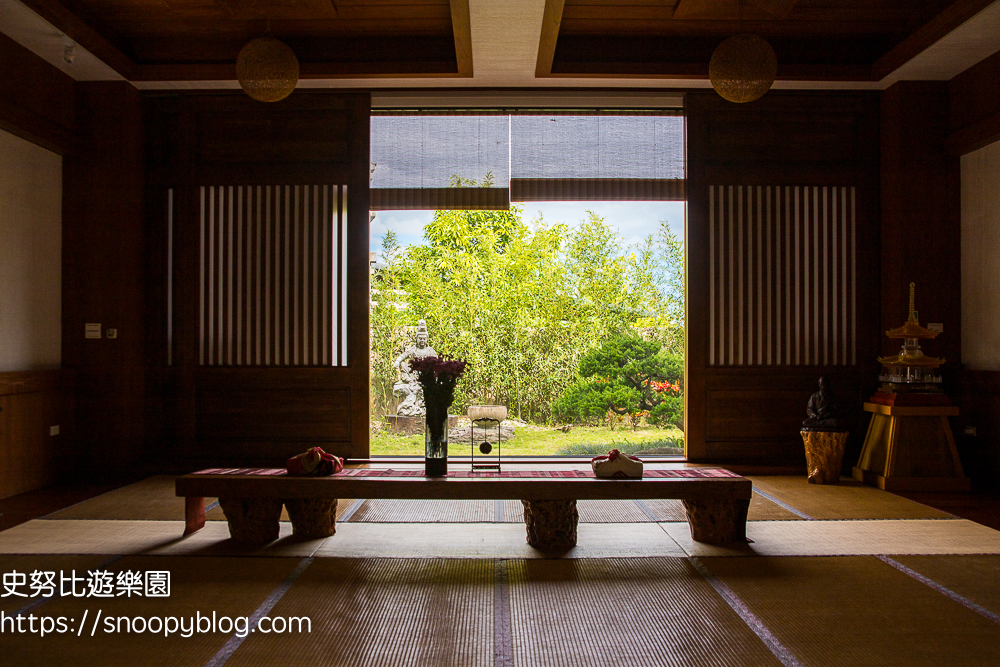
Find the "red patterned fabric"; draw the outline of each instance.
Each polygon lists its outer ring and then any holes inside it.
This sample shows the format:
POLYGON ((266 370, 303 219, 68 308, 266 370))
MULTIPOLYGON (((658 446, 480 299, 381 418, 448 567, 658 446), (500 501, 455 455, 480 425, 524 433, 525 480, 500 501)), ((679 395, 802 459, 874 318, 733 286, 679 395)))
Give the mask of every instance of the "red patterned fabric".
POLYGON ((289 475, 298 476, 328 476, 343 471, 343 460, 326 452, 321 447, 314 447, 303 453, 289 458, 286 464, 286 469, 289 475))
POLYGON ((279 476, 287 474, 287 470, 283 468, 279 469, 245 468, 212 468, 190 473, 196 475, 243 475, 266 476, 279 476))
POLYGON ((605 455, 600 455, 591 459, 591 463, 602 461, 615 461, 619 456, 623 456, 634 461, 642 461, 637 457, 623 454, 616 448, 611 450, 605 455))

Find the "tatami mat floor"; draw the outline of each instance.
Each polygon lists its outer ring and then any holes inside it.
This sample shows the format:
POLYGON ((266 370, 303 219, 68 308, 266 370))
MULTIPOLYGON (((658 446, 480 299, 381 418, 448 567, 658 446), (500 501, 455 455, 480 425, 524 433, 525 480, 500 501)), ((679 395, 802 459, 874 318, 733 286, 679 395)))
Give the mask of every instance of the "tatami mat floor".
POLYGON ((158 477, 130 485, 0 533, 0 627, 0 664, 22 665, 253 667, 311 665, 528 667, 532 666, 787 665, 1000 665, 1000 532, 891 494, 850 483, 824 487, 807 485, 804 477, 755 477, 747 545, 727 550, 692 542, 679 502, 581 501, 578 546, 557 559, 525 545, 520 502, 436 503, 342 500, 337 535, 322 540, 297 540, 283 521, 279 540, 257 550, 231 543, 220 509, 210 509, 206 528, 183 538, 183 501, 174 496, 172 477, 158 477), (32 575, 80 576, 94 570, 109 572, 115 582, 122 573, 170 572, 170 597, 30 595, 32 575), (185 623, 214 614, 218 618, 308 619, 309 631, 239 633, 236 628, 166 633, 161 625, 167 617, 185 623), (29 617, 63 619, 70 631, 42 635, 16 628, 18 616, 26 629, 29 617), (160 618, 159 632, 131 625, 160 618))

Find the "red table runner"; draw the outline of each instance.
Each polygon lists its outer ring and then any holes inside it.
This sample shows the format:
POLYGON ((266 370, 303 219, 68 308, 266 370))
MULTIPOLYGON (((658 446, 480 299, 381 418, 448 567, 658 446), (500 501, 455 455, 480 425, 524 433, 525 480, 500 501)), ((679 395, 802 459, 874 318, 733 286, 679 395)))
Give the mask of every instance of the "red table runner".
MULTIPOLYGON (((577 479, 596 478, 592 470, 519 470, 496 472, 478 472, 466 471, 450 471, 447 476, 451 478, 491 478, 552 479, 577 479)), ((735 478, 740 476, 728 470, 720 468, 663 469, 646 470, 642 473, 644 478, 735 478)), ((387 477, 391 478, 424 477, 424 471, 419 469, 365 469, 346 469, 331 477, 387 477)), ((280 476, 288 474, 285 469, 240 468, 212 468, 191 473, 198 475, 235 475, 280 476)))

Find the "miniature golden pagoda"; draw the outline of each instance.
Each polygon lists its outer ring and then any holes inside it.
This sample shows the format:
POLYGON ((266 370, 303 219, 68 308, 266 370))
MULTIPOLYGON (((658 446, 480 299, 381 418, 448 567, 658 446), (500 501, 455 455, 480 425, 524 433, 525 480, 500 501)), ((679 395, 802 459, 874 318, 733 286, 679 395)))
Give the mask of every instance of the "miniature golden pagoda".
POLYGON ((928 491, 969 492, 972 483, 964 474, 949 420, 959 415, 959 407, 953 406, 941 388, 942 377, 934 372, 946 360, 924 356, 918 340, 936 338, 939 333, 920 326, 915 308, 915 285, 910 283, 909 318, 903 326, 886 332, 889 339, 904 339, 903 345, 898 355, 878 359, 883 366, 880 378, 883 384, 869 402, 864 403, 864 410, 872 414, 857 465, 853 469, 853 479, 890 491, 928 491))
POLYGON ((871 401, 887 405, 951 405, 949 401, 940 388, 942 377, 933 371, 944 363, 946 359, 930 357, 923 354, 919 344, 919 339, 932 339, 938 336, 939 332, 929 330, 920 326, 915 308, 915 284, 910 282, 909 303, 909 318, 903 326, 885 332, 889 339, 903 339, 904 342, 898 355, 877 359, 883 366, 879 379, 883 384, 871 401))

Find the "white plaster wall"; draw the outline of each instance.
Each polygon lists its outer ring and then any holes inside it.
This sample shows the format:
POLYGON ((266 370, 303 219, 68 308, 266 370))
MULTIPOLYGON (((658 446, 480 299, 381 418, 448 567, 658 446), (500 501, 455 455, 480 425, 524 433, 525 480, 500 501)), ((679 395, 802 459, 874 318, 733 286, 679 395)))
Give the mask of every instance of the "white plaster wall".
POLYGON ((0 372, 36 370, 58 367, 61 362, 61 317, 62 157, 0 129, 0 372))
POLYGON ((961 157, 962 255, 962 361, 971 370, 1000 371, 1000 141, 961 157))

